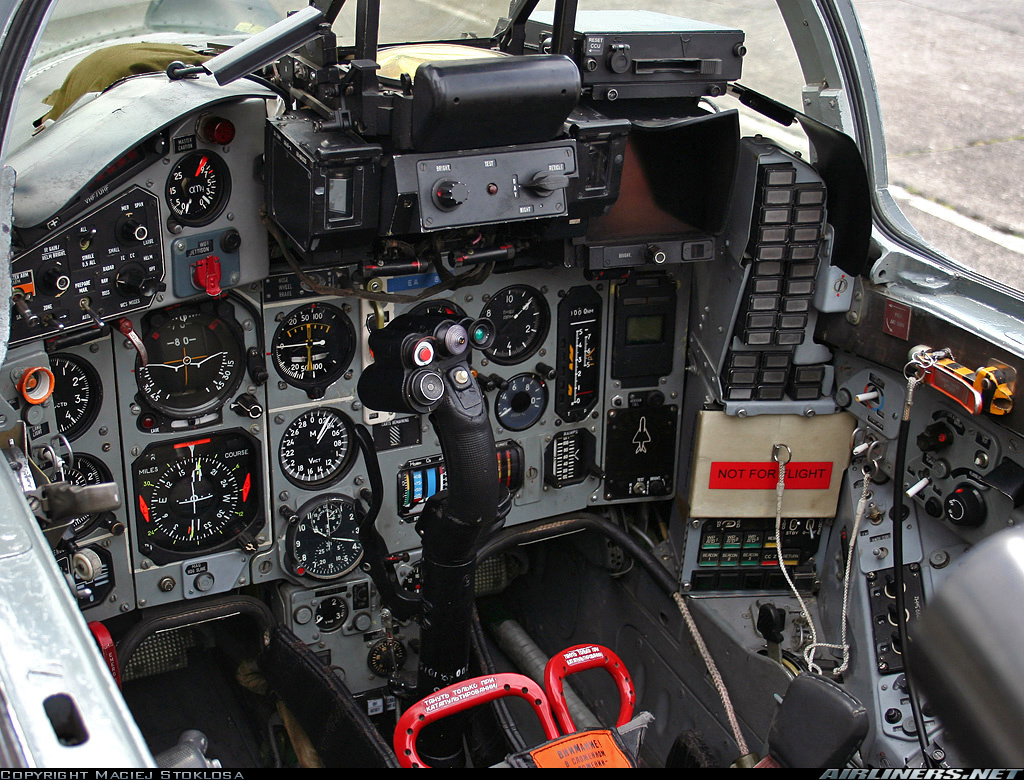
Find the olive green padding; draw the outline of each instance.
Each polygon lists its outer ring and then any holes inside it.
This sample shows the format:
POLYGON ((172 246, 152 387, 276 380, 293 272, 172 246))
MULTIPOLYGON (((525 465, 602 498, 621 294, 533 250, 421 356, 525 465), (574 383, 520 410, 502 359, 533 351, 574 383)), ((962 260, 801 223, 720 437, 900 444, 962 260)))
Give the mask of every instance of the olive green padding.
POLYGON ((164 71, 171 62, 180 61, 190 65, 200 64, 210 59, 209 55, 199 54, 186 47, 173 44, 138 43, 117 45, 91 53, 72 68, 61 87, 50 94, 43 102, 53 108, 35 124, 59 117, 84 94, 102 91, 121 79, 134 75, 164 71))

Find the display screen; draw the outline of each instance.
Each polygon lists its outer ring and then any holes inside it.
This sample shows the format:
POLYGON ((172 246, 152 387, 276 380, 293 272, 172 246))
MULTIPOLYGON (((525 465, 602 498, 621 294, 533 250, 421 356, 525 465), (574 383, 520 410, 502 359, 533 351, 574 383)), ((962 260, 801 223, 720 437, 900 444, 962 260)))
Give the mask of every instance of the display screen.
POLYGON ((347 177, 329 178, 328 185, 328 219, 338 219, 351 217, 351 198, 352 180, 347 177))
POLYGON ((660 315, 627 316, 626 325, 626 343, 630 345, 653 344, 662 342, 664 338, 664 317, 660 315))

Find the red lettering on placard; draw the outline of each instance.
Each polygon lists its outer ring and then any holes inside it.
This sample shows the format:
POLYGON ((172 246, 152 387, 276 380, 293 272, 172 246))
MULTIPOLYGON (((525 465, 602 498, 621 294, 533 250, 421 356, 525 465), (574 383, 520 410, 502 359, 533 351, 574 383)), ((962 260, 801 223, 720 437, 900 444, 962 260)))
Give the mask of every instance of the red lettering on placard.
MULTIPOLYGON (((771 462, 712 462, 708 489, 755 490, 776 489, 779 479, 778 464, 771 462)), ((785 489, 821 490, 830 488, 833 462, 792 462, 786 465, 785 476, 785 489)))

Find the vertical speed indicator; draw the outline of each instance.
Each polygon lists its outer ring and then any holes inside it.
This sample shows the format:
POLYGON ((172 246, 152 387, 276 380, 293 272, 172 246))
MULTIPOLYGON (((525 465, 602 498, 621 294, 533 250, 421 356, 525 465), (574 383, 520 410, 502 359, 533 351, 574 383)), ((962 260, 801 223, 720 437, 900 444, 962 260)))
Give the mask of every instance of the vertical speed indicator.
POLYGON ((601 379, 601 346, 602 302, 599 294, 590 286, 578 286, 569 290, 559 303, 558 309, 555 411, 562 420, 569 422, 577 422, 585 418, 598 402, 601 379))

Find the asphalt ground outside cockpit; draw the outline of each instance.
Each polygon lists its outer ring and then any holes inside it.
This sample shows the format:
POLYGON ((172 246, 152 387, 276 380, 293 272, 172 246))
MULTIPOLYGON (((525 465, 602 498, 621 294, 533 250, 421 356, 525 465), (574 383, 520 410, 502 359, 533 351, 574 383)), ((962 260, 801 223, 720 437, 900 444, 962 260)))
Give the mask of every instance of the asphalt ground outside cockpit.
POLYGON ((1024 48, 1024 0, 854 0, 874 69, 886 134, 890 183, 904 213, 931 245, 968 267, 1016 289, 1024 290, 1024 48))

